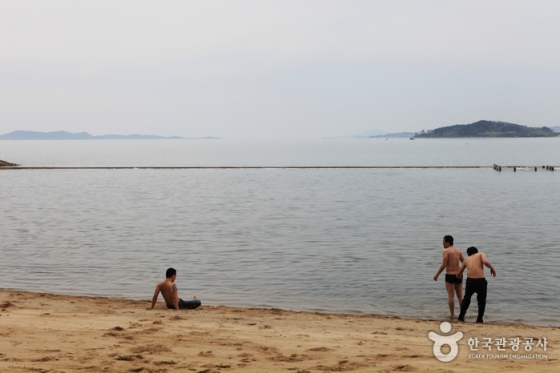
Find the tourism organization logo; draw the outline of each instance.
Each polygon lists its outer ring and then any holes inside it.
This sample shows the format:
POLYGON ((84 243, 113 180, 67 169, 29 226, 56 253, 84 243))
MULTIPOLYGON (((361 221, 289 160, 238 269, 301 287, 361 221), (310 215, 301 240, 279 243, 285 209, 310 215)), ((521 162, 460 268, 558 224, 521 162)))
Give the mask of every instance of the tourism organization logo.
MULTIPOLYGON (((494 338, 467 337, 467 343, 469 350, 468 359, 479 360, 547 360, 549 355, 535 352, 546 352, 548 347, 548 342, 547 338, 524 338, 518 337, 508 338, 504 337, 494 338)), ((445 335, 441 335, 432 331, 428 333, 428 338, 434 342, 433 347, 433 353, 435 358, 442 362, 451 362, 458 356, 459 350, 458 342, 463 338, 464 334, 460 331, 453 334, 445 335), (449 346, 449 352, 445 353, 441 350, 445 345, 449 346)), ((450 322, 442 322, 439 327, 440 331, 444 334, 450 333, 452 328, 450 322)))
POLYGON ((504 337, 494 338, 483 338, 474 337, 466 339, 470 352, 467 358, 481 360, 487 359, 500 360, 548 360, 548 355, 543 353, 535 353, 541 351, 546 353, 548 346, 548 342, 547 338, 522 338, 518 337, 508 338, 504 337))
MULTIPOLYGON (((458 342, 463 338, 463 333, 459 331, 451 335, 441 335, 436 333, 432 331, 433 332, 428 333, 428 337, 434 342, 433 349, 433 354, 439 361, 444 362, 450 362, 454 360, 458 355, 459 350, 458 346, 458 342), (447 354, 442 352, 442 347, 445 345, 449 346, 450 350, 447 354)), ((439 327, 441 332, 445 334, 449 333, 451 330, 451 324, 448 322, 442 322, 439 327)))

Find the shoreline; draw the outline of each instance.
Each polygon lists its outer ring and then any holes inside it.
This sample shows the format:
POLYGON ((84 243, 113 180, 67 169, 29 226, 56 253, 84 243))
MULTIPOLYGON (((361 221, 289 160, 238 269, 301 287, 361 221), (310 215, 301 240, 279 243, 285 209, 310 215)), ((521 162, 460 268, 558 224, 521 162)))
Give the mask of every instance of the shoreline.
POLYGON ((203 305, 197 310, 175 311, 166 309, 163 302, 158 302, 154 310, 146 310, 149 301, 114 298, 60 295, 0 289, 0 372, 18 372, 29 370, 64 372, 84 369, 89 372, 177 372, 190 371, 199 373, 230 372, 293 372, 306 373, 342 371, 368 372, 377 371, 410 371, 449 369, 456 373, 487 369, 499 369, 506 372, 552 371, 560 358, 560 327, 534 326, 519 324, 483 324, 452 322, 452 334, 460 330, 465 336, 459 342, 459 353, 456 359, 448 363, 439 362, 432 353, 433 342, 427 337, 430 331, 440 333, 440 320, 409 319, 390 316, 360 315, 289 311, 275 308, 249 308, 203 305), (548 338, 547 351, 535 347, 533 352, 519 351, 515 353, 509 349, 500 356, 496 350, 471 352, 466 339, 490 337, 548 338))
MULTIPOLYGON (((317 314, 317 315, 359 317, 368 317, 398 319, 412 321, 423 321, 436 322, 451 321, 446 317, 439 318, 435 317, 384 314, 368 313, 360 311, 351 312, 337 311, 330 311, 319 309, 299 309, 283 308, 272 305, 225 304, 203 303, 203 306, 210 307, 224 307, 234 309, 267 310, 273 309, 287 312, 317 314)), ((115 296, 94 294, 78 294, 51 292, 38 292, 15 288, 0 288, 0 292, 21 293, 38 295, 42 294, 52 296, 72 297, 94 299, 102 299, 120 301, 147 302, 151 302, 151 298, 131 298, 119 296, 115 296)), ((524 326, 532 327, 555 328, 560 329, 560 324, 532 323, 528 321, 485 321, 485 325, 524 326)), ((467 324, 476 318, 476 298, 469 308, 470 312, 467 316, 467 324)), ((452 322, 458 322, 457 318, 458 312, 452 322)), ((162 302, 161 294, 158 300, 158 304, 162 302)))

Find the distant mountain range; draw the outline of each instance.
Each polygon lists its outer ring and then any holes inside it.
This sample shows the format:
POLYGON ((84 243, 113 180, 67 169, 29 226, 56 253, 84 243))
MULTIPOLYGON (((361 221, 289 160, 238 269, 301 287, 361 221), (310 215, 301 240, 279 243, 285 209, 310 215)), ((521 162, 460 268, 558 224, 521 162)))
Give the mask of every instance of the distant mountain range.
MULTIPOLYGON (((113 134, 97 136, 92 135, 86 132, 76 133, 72 133, 64 131, 44 132, 28 131, 18 130, 0 136, 0 140, 124 140, 122 139, 131 140, 167 139, 189 139, 183 137, 175 136, 167 137, 151 135, 141 135, 137 134, 127 135, 111 135, 113 134)), ((219 139, 219 137, 203 137, 201 138, 190 138, 193 139, 219 139)))
POLYGON ((348 137, 357 138, 369 138, 375 136, 381 136, 387 133, 386 131, 375 129, 369 129, 348 137))
POLYGON ((450 138, 473 137, 500 137, 504 138, 525 137, 555 137, 560 136, 560 134, 547 127, 534 128, 511 123, 496 121, 481 120, 475 123, 442 127, 432 130, 419 132, 414 136, 417 138, 450 138))
POLYGON ((413 132, 401 132, 399 133, 390 133, 382 135, 369 136, 369 138, 410 138, 415 136, 415 133, 413 132))
POLYGON ((560 132, 560 126, 553 126, 555 127, 549 127, 555 132, 560 132))

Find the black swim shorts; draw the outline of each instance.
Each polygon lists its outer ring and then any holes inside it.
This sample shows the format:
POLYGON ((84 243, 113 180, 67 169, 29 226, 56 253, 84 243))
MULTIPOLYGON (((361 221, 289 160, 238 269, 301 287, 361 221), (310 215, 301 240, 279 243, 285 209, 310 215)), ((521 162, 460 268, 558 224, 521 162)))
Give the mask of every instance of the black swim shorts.
MULTIPOLYGON (((181 309, 193 309, 197 308, 201 305, 201 301, 199 300, 193 300, 185 301, 181 299, 179 299, 178 305, 180 310, 181 309)), ((174 305, 166 304, 167 308, 171 309, 175 309, 174 305)))
POLYGON ((462 284, 462 278, 457 278, 456 275, 450 274, 446 274, 445 277, 445 282, 451 283, 454 284, 462 284))

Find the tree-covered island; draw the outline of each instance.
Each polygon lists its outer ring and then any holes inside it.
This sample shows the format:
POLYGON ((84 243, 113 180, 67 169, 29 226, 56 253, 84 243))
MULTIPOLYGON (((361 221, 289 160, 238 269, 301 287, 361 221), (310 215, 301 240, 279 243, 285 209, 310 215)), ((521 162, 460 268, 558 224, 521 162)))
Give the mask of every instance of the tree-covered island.
POLYGON ((469 124, 461 124, 434 129, 420 132, 415 134, 414 138, 451 138, 474 137, 500 137, 504 138, 527 137, 555 137, 560 136, 560 134, 547 127, 541 127, 539 128, 498 121, 481 120, 477 122, 469 124))

